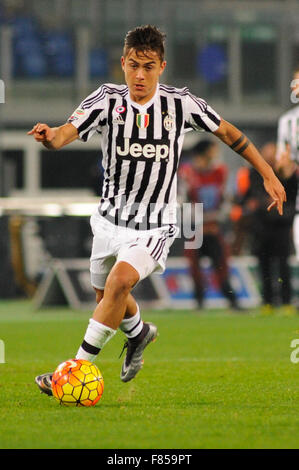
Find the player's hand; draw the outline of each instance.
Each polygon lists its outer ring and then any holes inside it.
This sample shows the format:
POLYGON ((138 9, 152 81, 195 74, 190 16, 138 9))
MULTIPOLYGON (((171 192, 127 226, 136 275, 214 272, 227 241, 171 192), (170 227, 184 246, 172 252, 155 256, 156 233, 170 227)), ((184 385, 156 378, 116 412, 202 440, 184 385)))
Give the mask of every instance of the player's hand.
POLYGON ((286 194, 283 186, 280 182, 278 178, 273 174, 273 176, 272 177, 268 179, 264 179, 264 185, 265 189, 270 196, 273 201, 267 208, 268 212, 269 211, 274 207, 276 207, 280 215, 283 215, 283 203, 286 202, 286 194))
POLYGON ((38 123, 26 134, 29 135, 33 135, 34 139, 38 142, 51 142, 55 137, 55 131, 46 124, 38 123))

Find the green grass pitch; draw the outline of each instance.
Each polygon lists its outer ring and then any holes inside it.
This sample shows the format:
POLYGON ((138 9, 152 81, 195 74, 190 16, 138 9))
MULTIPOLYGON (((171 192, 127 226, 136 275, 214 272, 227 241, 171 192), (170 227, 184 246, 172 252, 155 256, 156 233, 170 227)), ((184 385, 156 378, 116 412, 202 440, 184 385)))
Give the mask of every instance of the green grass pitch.
POLYGON ((71 448, 134 449, 267 448, 299 448, 299 365, 291 362, 291 341, 299 336, 298 317, 284 317, 278 311, 272 316, 262 317, 258 310, 245 314, 231 314, 227 311, 201 312, 168 311, 158 312, 144 311, 143 318, 155 322, 160 330, 158 340, 147 348, 144 354, 145 363, 143 368, 132 382, 125 384, 120 381, 119 376, 122 360, 118 358, 125 337, 119 332, 101 352, 96 363, 104 375, 105 387, 103 397, 94 408, 68 408, 59 405, 54 398, 40 394, 34 382, 35 375, 53 370, 59 363, 74 356, 84 334, 90 313, 56 308, 35 312, 30 301, 1 301, 0 306, 0 337, 5 343, 6 363, 0 365, 0 448, 71 448))

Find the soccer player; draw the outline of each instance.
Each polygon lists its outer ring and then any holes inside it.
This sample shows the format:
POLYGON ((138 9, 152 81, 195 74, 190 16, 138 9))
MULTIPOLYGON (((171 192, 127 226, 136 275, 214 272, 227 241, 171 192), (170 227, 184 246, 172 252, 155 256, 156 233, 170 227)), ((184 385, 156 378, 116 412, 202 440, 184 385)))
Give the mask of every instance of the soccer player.
POLYGON ((190 162, 182 164, 178 174, 184 183, 186 191, 186 197, 189 202, 196 203, 201 202, 203 205, 203 245, 198 249, 185 249, 185 255, 188 260, 191 274, 194 286, 194 293, 198 306, 202 307, 204 296, 204 281, 199 264, 199 258, 203 256, 207 256, 211 259, 214 270, 215 278, 222 293, 228 300, 232 309, 240 310, 236 295, 229 281, 229 272, 227 256, 227 248, 224 240, 221 234, 221 208, 224 201, 224 195, 228 169, 226 165, 218 161, 219 153, 219 146, 217 142, 212 140, 204 139, 197 143, 192 150, 192 158, 190 162))
MULTIPOLYGON (((120 376, 122 381, 127 382, 135 376, 142 366, 142 354, 145 348, 157 336, 157 326, 141 321, 139 308, 131 292, 138 282, 154 272, 163 272, 169 249, 177 233, 176 222, 176 174, 185 133, 194 130, 211 132, 251 163, 262 176, 265 188, 273 200, 268 209, 275 207, 282 214, 285 197, 284 188, 253 145, 237 128, 223 119, 202 99, 196 97, 186 88, 178 89, 158 82, 166 66, 164 55, 164 35, 156 27, 148 25, 135 28, 126 35, 121 65, 127 85, 104 84, 84 99, 65 124, 54 128, 38 122, 28 134, 49 149, 59 149, 78 138, 85 142, 94 134, 100 135, 103 155, 104 179, 101 198, 98 209, 91 217, 91 225, 94 236, 90 263, 91 282, 96 291, 97 306, 89 322, 84 339, 77 353, 76 358, 94 361, 98 353, 120 328, 127 337, 127 350, 120 376)), ((51 394, 51 374, 44 374, 35 379, 42 392, 51 394)))
MULTIPOLYGON (((299 194, 298 179, 299 147, 299 105, 296 105, 282 115, 278 122, 277 154, 276 157, 277 160, 276 169, 283 178, 287 179, 291 178, 294 173, 297 173, 297 188, 296 211, 293 224, 293 238, 297 261, 299 261, 299 194)), ((298 102, 299 96, 299 65, 294 71, 293 75, 292 90, 292 98, 296 98, 294 101, 298 102)))

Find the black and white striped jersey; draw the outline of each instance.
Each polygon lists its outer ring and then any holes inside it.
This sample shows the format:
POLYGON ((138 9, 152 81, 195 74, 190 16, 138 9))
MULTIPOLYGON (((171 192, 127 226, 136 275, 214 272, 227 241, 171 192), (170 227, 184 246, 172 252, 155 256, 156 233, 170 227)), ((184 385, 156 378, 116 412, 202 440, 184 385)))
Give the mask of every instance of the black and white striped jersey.
POLYGON ((104 84, 86 98, 68 119, 77 129, 81 140, 86 141, 95 133, 100 134, 103 157, 104 179, 99 210, 100 214, 115 224, 146 230, 168 224, 176 224, 176 203, 177 183, 176 174, 185 133, 192 130, 214 132, 218 129, 221 118, 205 101, 191 94, 187 88, 180 89, 158 83, 154 97, 143 106, 131 100, 128 87, 124 85, 104 84))
MULTIPOLYGON (((277 152, 278 159, 282 152, 284 152, 286 148, 286 144, 289 144, 291 148, 291 157, 299 166, 299 104, 286 112, 280 117, 278 124, 277 152)), ((299 213, 299 184, 298 186, 297 196, 296 203, 296 212, 299 213)))

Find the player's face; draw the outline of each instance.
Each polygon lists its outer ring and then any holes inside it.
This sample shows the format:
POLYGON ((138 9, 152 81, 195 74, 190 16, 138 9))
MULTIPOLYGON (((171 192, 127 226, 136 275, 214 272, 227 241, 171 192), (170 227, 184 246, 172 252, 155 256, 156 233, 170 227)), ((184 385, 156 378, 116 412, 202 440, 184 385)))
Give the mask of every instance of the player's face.
POLYGON ((161 61, 158 55, 155 51, 147 51, 145 55, 139 52, 132 48, 125 57, 121 57, 121 63, 125 76, 125 80, 129 89, 131 99, 140 104, 144 104, 154 96, 159 78, 163 72, 166 65, 165 61, 161 62, 161 61))

